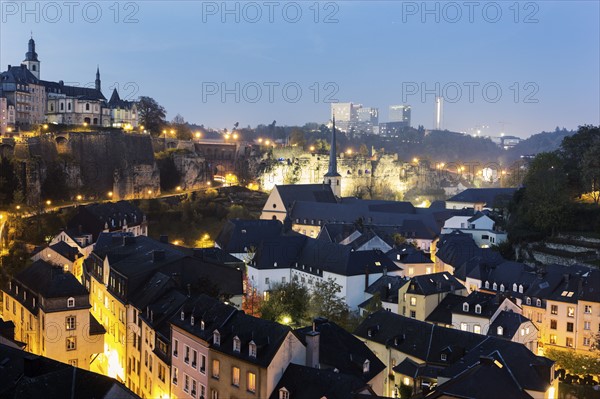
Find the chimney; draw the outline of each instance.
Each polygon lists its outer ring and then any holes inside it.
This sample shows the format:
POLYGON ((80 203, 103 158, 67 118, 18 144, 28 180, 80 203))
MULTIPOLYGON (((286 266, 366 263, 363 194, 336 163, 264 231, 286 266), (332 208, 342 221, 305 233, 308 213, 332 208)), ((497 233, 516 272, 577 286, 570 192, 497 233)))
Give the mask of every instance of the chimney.
POLYGON ((319 368, 319 353, 320 333, 314 330, 314 323, 313 326, 313 331, 308 332, 305 337, 307 346, 306 349, 306 367, 319 368))
POLYGON ((160 235, 159 241, 162 243, 168 244, 169 242, 168 235, 160 235))
POLYGON ((165 257, 166 255, 164 250, 154 250, 152 253, 152 261, 156 263, 157 262, 165 260, 165 257))
POLYGON ((365 284, 364 291, 366 291, 368 289, 369 285, 369 270, 367 265, 365 268, 365 284))

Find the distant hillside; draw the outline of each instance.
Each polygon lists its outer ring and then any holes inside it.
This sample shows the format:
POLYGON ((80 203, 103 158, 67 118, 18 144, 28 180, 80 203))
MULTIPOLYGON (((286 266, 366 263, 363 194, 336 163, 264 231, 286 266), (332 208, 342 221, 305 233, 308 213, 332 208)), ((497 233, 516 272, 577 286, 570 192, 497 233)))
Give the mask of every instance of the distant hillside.
POLYGON ((564 129, 560 130, 556 130, 552 132, 542 132, 538 134, 535 134, 522 141, 509 151, 510 157, 517 159, 522 155, 531 154, 535 154, 543 152, 550 152, 558 149, 565 137, 570 136, 576 133, 576 131, 571 131, 564 129))

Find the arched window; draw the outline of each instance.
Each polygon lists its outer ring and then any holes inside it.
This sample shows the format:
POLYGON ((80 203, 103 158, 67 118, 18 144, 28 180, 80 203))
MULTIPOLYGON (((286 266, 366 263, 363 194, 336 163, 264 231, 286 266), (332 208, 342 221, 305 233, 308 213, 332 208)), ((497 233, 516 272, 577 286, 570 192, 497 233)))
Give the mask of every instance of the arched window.
POLYGON ((63 111, 64 109, 64 103, 60 103, 60 110, 63 111))
POLYGON ((89 111, 90 109, 90 104, 88 103, 86 103, 85 109, 87 110, 85 111, 89 111))
POLYGON ((480 304, 476 304, 475 307, 475 313, 477 314, 481 314, 481 311, 482 309, 480 304))
POLYGON ((463 302, 463 310, 464 312, 468 312, 469 310, 469 304, 465 302, 464 304, 463 302))

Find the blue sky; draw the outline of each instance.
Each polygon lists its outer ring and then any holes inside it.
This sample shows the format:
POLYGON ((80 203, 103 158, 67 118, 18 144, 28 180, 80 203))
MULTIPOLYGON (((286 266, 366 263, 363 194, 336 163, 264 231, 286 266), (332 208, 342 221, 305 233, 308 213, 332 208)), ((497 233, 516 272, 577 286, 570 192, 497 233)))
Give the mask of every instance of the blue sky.
POLYGON ((109 98, 112 87, 118 86, 122 97, 152 96, 167 109, 170 120, 179 112, 188 121, 216 128, 231 128, 236 121, 245 126, 276 121, 280 125, 302 124, 309 121, 324 122, 329 118, 329 101, 350 101, 380 108, 380 121, 386 121, 388 105, 406 103, 412 106, 412 124, 433 127, 435 93, 445 96, 443 128, 471 133, 479 126, 487 135, 501 132, 524 136, 557 127, 575 128, 581 124, 600 124, 600 9, 598 1, 474 2, 471 9, 463 2, 349 1, 327 2, 203 2, 197 1, 77 2, 70 11, 63 2, 30 2, 26 11, 22 2, 1 1, 0 64, 2 70, 23 60, 31 31, 36 41, 43 79, 90 84, 94 79, 96 65, 100 65, 104 95, 109 98))

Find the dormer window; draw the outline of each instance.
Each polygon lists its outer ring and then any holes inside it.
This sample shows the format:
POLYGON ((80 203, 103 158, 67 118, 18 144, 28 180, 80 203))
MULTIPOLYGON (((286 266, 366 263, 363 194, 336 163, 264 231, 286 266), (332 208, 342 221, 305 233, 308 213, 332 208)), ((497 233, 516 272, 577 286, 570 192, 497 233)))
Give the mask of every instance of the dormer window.
POLYGON ((202 319, 200 325, 202 332, 205 328, 205 323, 202 319))
POLYGON ((489 289, 489 285, 490 287, 489 282, 490 281, 486 281, 485 284, 485 288, 488 289, 489 289))
POLYGON ((279 399, 288 399, 290 398, 289 391, 287 389, 283 388, 282 387, 279 391, 279 399))
POLYGON ((220 334, 216 329, 213 333, 213 344, 218 346, 219 344, 220 346, 220 334))
POLYGON ((517 292, 517 284, 515 283, 513 283, 513 292, 517 292))
POLYGON ((477 314, 481 314, 481 311, 482 309, 480 304, 476 304, 475 307, 475 313, 477 314))
POLYGON ((256 358, 257 354, 257 349, 256 345, 252 340, 249 344, 249 356, 255 358, 256 358))
POLYGON ((500 291, 503 292, 504 292, 505 289, 504 284, 501 284, 500 287, 500 291))
POLYGON ((463 302, 463 310, 464 312, 468 312, 469 310, 469 304, 465 302, 464 304, 463 302))
POLYGON ((233 351, 239 353, 241 350, 241 341, 236 335, 233 340, 233 351))
POLYGON ((440 357, 440 358, 442 361, 446 361, 447 359, 447 354, 443 353, 442 353, 440 357))
POLYGON ((496 291, 497 289, 497 283, 494 282, 493 285, 493 290, 496 291))
POLYGON ((75 305, 75 299, 71 297, 67 299, 67 307, 70 308, 74 307, 75 305))
POLYGON ((367 358, 363 364, 363 373, 369 373, 370 366, 370 362, 367 358))
POLYGON ((536 305, 537 307, 541 307, 542 306, 542 302, 541 299, 537 299, 536 301, 536 305))
POLYGON ((182 322, 185 318, 185 315, 184 310, 183 312, 182 310, 180 316, 182 322))
POLYGON ((190 319, 191 325, 192 326, 194 326, 195 322, 195 320, 194 316, 191 316, 191 321, 190 319))
POLYGON ((531 298, 529 297, 526 298, 526 303, 527 305, 531 305, 531 298))
POLYGON ((498 326, 497 329, 497 335, 501 336, 502 334, 503 336, 503 328, 502 326, 498 326))
POLYGON ((518 292, 521 293, 523 293, 523 285, 520 284, 518 288, 518 292))

